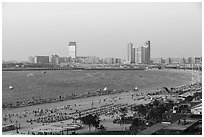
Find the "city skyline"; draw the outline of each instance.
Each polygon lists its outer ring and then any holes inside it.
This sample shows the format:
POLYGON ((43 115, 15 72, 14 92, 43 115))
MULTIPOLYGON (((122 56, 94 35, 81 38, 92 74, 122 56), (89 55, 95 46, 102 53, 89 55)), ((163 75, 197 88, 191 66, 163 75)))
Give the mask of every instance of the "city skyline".
POLYGON ((2 32, 2 60, 27 60, 28 56, 43 55, 49 55, 56 54, 62 56, 68 56, 68 47, 69 41, 76 41, 77 45, 77 56, 95 56, 103 58, 106 57, 115 57, 126 59, 127 57, 127 43, 132 42, 135 48, 143 46, 143 42, 149 40, 151 41, 151 57, 197 57, 202 56, 202 37, 201 3, 3 3, 2 6, 2 32))

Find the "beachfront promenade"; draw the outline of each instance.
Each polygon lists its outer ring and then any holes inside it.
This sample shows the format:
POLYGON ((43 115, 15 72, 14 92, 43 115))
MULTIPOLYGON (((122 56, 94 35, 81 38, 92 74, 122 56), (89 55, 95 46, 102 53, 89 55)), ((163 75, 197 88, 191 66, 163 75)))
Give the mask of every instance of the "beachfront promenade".
MULTIPOLYGON (((3 134, 12 134, 18 132, 24 134, 37 134, 39 130, 47 127, 51 128, 53 124, 58 126, 62 128, 61 131, 66 130, 66 126, 63 126, 77 121, 78 118, 90 114, 97 114, 100 116, 101 122, 108 130, 124 130, 124 127, 118 124, 112 124, 114 123, 107 118, 112 119, 116 118, 120 116, 119 109, 123 107, 127 107, 131 108, 131 106, 136 105, 143 104, 147 104, 156 99, 170 100, 177 101, 179 97, 174 94, 182 94, 199 90, 201 90, 201 86, 187 86, 175 87, 172 93, 169 94, 166 90, 154 91, 145 92, 141 91, 134 91, 126 92, 118 94, 114 94, 101 96, 97 96, 64 101, 60 102, 44 104, 19 108, 12 109, 8 109, 3 111, 3 118, 2 122, 3 126, 9 125, 11 124, 20 126, 20 130, 19 128, 18 131, 14 130, 6 132, 3 132, 3 134)), ((75 131, 79 133, 82 132, 82 134, 89 131, 87 126, 83 125, 78 120, 78 122, 82 127, 82 129, 75 131)), ((130 110, 129 114, 133 115, 130 110)), ((129 127, 125 127, 126 129, 129 127)))

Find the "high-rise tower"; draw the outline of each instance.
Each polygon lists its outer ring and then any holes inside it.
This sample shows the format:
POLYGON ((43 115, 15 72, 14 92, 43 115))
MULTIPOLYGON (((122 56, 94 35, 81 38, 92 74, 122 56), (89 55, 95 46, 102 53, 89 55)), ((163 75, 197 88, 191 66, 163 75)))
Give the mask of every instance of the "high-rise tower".
POLYGON ((150 41, 146 41, 148 42, 145 42, 145 49, 146 47, 145 56, 145 62, 146 64, 150 64, 150 41))
POLYGON ((150 64, 150 41, 147 41, 146 43, 145 41, 145 45, 137 48, 136 49, 135 55, 136 53, 135 57, 136 59, 135 60, 137 64, 150 64))
POLYGON ((74 58, 76 58, 76 52, 77 54, 76 49, 76 42, 69 42, 69 57, 74 58))
POLYGON ((128 49, 127 56, 127 60, 131 62, 129 63, 135 63, 135 49, 132 43, 130 43, 132 42, 128 43, 128 49))

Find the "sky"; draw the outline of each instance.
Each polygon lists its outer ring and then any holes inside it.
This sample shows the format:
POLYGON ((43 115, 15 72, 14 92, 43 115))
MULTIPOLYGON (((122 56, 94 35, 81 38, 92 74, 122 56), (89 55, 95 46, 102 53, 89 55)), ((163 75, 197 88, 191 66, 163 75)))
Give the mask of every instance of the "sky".
POLYGON ((90 3, 88 2, 82 3, 14 3, 8 2, 10 3, 2 3, 2 60, 13 60, 24 61, 28 60, 28 56, 45 55, 51 56, 52 54, 56 54, 60 56, 68 56, 68 44, 71 40, 77 42, 77 56, 95 56, 103 58, 108 57, 115 57, 127 59, 127 45, 129 42, 133 43, 134 47, 139 47, 144 45, 145 41, 150 40, 151 42, 151 58, 158 57, 202 57, 202 3, 177 2, 173 3, 149 3, 151 2, 141 3, 136 2, 134 3, 90 3))

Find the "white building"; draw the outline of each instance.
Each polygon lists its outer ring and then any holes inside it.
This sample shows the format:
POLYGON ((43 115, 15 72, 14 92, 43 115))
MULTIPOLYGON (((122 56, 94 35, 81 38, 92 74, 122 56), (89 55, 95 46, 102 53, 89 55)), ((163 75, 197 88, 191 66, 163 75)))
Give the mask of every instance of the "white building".
POLYGON ((69 42, 69 57, 74 58, 76 58, 76 53, 77 55, 76 48, 76 42, 69 42))

